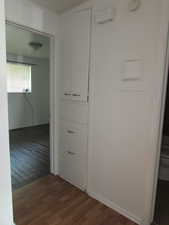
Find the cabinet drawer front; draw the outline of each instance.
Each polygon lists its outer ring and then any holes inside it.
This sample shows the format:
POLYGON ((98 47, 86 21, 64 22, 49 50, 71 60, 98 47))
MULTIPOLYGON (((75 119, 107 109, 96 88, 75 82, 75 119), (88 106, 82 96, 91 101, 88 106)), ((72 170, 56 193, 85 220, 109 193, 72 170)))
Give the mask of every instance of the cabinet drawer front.
POLYGON ((66 101, 62 101, 60 104, 60 119, 62 120, 69 121, 77 123, 84 124, 84 125, 88 123, 88 104, 85 104, 81 103, 81 104, 74 102, 66 101))
POLYGON ((76 157, 67 155, 63 158, 61 158, 60 163, 59 169, 60 171, 60 176, 64 178, 66 180, 74 185, 83 189, 84 189, 85 183, 85 174, 84 165, 83 161, 82 161, 76 157))
POLYGON ((76 186, 80 187, 80 188, 84 189, 85 183, 86 162, 87 156, 87 126, 70 122, 60 121, 60 129, 61 133, 60 137, 59 156, 59 174, 65 179, 76 186))
POLYGON ((60 126, 61 135, 60 136, 60 148, 61 154, 66 153, 71 154, 71 153, 75 155, 75 153, 77 157, 83 157, 87 150, 87 126, 69 122, 61 121, 60 126))

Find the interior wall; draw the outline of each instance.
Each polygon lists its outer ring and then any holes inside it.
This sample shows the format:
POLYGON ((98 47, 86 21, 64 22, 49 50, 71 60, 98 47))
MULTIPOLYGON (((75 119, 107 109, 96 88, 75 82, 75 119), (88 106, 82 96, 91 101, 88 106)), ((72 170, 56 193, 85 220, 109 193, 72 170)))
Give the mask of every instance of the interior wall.
POLYGON ((54 34, 52 35, 58 34, 58 29, 59 16, 45 8, 42 7, 30 1, 24 0, 14 0, 12 5, 10 0, 6 0, 5 3, 6 15, 6 19, 20 25, 26 26, 36 30, 50 34, 54 34))
POLYGON ((0 112, 1 123, 0 130, 0 147, 1 151, 0 164, 0 201, 1 201, 0 206, 0 224, 5 225, 12 225, 13 221, 12 204, 11 180, 10 173, 10 166, 9 147, 8 126, 8 118, 7 105, 6 84, 6 78, 5 74, 6 68, 6 58, 5 37, 5 25, 4 4, 4 0, 0 1, 0 105, 1 103, 0 112))
MULTIPOLYGON (((15 129, 24 127, 35 126, 49 123, 49 110, 50 106, 49 101, 49 75, 50 77, 49 70, 49 59, 22 57, 22 62, 34 64, 32 67, 32 91, 31 93, 26 95, 33 107, 33 111, 24 95, 26 94, 20 93, 8 93, 8 102, 9 122, 9 129, 15 129)), ((17 60, 17 56, 9 54, 7 56, 8 60, 12 60, 16 61, 17 60)))
POLYGON ((168 27, 168 2, 156 0, 142 0, 140 9, 130 13, 128 6, 129 1, 109 0, 94 0, 92 43, 92 64, 90 90, 90 94, 91 98, 90 103, 89 156, 88 190, 89 194, 137 222, 141 224, 150 224, 152 211, 154 178, 157 167, 159 125, 160 121, 161 99, 163 91, 163 86, 165 57, 167 42, 166 40, 168 27), (115 7, 115 21, 99 25, 95 22, 95 16, 100 9, 104 9, 107 7, 115 7), (138 66, 136 70, 134 68, 135 61, 138 66))

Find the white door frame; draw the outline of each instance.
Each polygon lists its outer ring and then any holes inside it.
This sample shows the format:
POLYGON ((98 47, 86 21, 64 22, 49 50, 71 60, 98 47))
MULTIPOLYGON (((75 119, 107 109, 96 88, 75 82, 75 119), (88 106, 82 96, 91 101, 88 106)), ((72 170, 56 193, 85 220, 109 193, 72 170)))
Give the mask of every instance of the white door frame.
POLYGON ((55 53, 54 49, 55 43, 55 39, 54 35, 36 30, 36 29, 15 23, 9 20, 6 20, 6 24, 14 26, 19 28, 20 29, 28 31, 42 35, 48 37, 50 40, 50 55, 49 59, 50 63, 49 74, 49 96, 50 105, 49 109, 50 113, 50 117, 49 121, 50 125, 50 171, 51 173, 56 175, 55 149, 55 144, 54 140, 55 132, 55 93, 55 68, 54 64, 55 60, 55 53))
POLYGON ((167 87, 169 80, 169 28, 168 26, 167 44, 165 62, 164 76, 163 83, 163 89, 161 101, 160 118, 159 130, 158 139, 157 149, 156 162, 155 172, 154 179, 153 196, 152 202, 151 217, 151 221, 152 223, 154 219, 155 209, 156 200, 158 181, 158 177, 160 164, 161 148, 163 136, 163 128, 164 124, 165 108, 167 91, 167 87))

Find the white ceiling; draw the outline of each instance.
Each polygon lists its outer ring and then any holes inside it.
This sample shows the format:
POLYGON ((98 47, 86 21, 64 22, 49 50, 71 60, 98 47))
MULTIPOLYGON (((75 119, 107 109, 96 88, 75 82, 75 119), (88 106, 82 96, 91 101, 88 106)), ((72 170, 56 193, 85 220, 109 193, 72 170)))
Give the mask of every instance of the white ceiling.
POLYGON ((46 7, 51 10, 59 13, 63 12, 63 11, 73 7, 82 3, 86 1, 87 0, 28 0, 39 4, 40 4, 45 7, 46 7))
POLYGON ((24 30, 12 25, 7 25, 6 28, 6 43, 7 53, 14 54, 21 56, 35 57, 38 58, 48 58, 49 56, 49 51, 50 45, 49 38, 32 32, 24 30), (39 50, 35 50, 28 44, 33 41, 34 42, 40 42, 43 46, 39 50))

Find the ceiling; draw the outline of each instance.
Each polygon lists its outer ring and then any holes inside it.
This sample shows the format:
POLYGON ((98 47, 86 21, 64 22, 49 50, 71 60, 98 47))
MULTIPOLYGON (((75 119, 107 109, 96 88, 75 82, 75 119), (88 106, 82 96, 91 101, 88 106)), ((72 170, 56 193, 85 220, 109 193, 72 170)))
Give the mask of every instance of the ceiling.
POLYGON ((50 43, 49 38, 32 32, 21 29, 13 25, 8 25, 7 23, 6 30, 6 43, 7 53, 14 54, 20 56, 24 56, 40 58, 47 58, 49 57, 49 53, 50 43), (42 44, 42 46, 40 49, 36 50, 32 48, 29 44, 31 42, 38 42, 42 44))
POLYGON ((39 4, 40 4, 45 7, 46 7, 51 10, 56 12, 59 13, 63 12, 63 11, 78 5, 86 1, 87 0, 28 0, 39 4))

